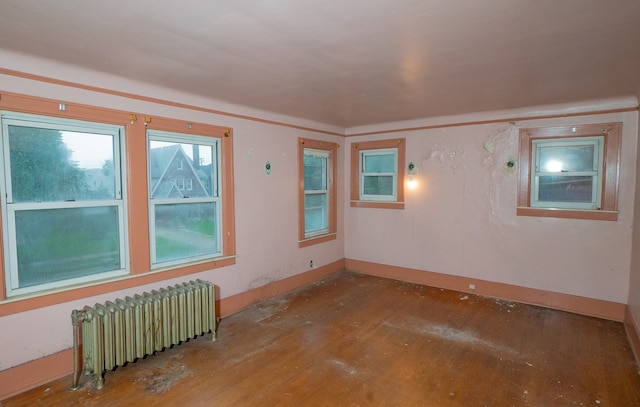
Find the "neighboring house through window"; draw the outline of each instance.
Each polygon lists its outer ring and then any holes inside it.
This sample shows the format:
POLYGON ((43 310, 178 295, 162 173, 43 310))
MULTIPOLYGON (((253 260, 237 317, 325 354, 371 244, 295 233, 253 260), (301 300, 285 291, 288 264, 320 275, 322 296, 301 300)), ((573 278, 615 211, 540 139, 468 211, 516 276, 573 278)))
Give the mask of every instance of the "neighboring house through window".
POLYGON ((621 132, 621 123, 548 128, 524 129, 520 130, 520 183, 518 199, 518 215, 578 218, 602 220, 617 220, 617 210, 618 162, 620 154, 621 132))
POLYGON ((299 243, 300 247, 329 240, 336 239, 337 208, 336 185, 335 181, 337 164, 336 160, 337 144, 317 140, 299 139, 298 153, 300 186, 299 193, 299 243))
POLYGON ((208 124, 195 123, 160 117, 141 123, 131 113, 2 92, 0 100, 0 134, 1 150, 0 193, 2 260, 0 267, 0 307, 18 312, 156 282, 235 264, 235 226, 232 129, 208 124), (177 183, 182 178, 182 191, 177 183))
POLYGON ((351 207, 366 207, 404 209, 404 174, 405 152, 405 139, 396 139, 354 143, 351 146, 351 207))
POLYGON ((222 214, 220 186, 220 146, 217 138, 203 137, 152 130, 148 130, 149 179, 150 191, 149 198, 151 253, 151 267, 217 257, 222 254, 221 231, 221 218, 222 214), (189 192, 185 191, 185 171, 191 184, 189 192), (175 178, 174 169, 181 171, 179 178, 175 178), (179 167, 176 162, 183 162, 179 167))

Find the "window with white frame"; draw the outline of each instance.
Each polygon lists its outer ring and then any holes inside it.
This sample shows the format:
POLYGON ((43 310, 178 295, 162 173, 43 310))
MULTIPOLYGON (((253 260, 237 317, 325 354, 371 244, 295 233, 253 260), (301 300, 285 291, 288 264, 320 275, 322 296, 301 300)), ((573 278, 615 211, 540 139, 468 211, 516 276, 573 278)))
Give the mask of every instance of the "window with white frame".
POLYGON ((298 138, 298 164, 299 172, 298 176, 299 212, 298 245, 302 247, 317 244, 336 239, 337 227, 337 189, 335 179, 337 175, 337 154, 338 144, 326 141, 298 138))
POLYGON ((601 206, 602 175, 603 169, 603 136, 596 137, 584 137, 561 139, 538 139, 532 141, 532 161, 534 165, 532 182, 531 207, 584 209, 599 210, 601 206))
POLYGON ((569 126, 520 129, 519 158, 519 177, 517 203, 517 215, 522 216, 531 216, 616 221, 618 214, 618 184, 622 137, 622 123, 600 123, 569 126))
POLYGON ((364 150, 360 152, 360 199, 374 201, 394 201, 397 199, 398 159, 398 148, 392 148, 390 149, 364 150))
POLYGON ((351 143, 350 169, 351 173, 350 180, 350 207, 358 207, 393 209, 403 209, 405 204, 404 199, 404 169, 406 140, 402 138, 351 143))
POLYGON ((152 268, 219 257, 222 253, 221 233, 222 215, 220 184, 220 140, 216 138, 148 130, 149 194, 151 261, 152 268), (188 171, 188 177, 193 180, 189 191, 184 191, 184 178, 177 184, 171 171, 179 167, 174 163, 182 161, 181 175, 188 171))
POLYGON ((304 149, 304 212, 305 238, 320 234, 327 233, 329 228, 329 161, 330 155, 329 151, 318 150, 307 148, 304 149))
POLYGON ((123 197, 123 127, 111 125, 8 112, 1 114, 3 157, 1 193, 6 198, 2 202, 3 227, 7 297, 127 274, 127 255, 126 207, 123 197))

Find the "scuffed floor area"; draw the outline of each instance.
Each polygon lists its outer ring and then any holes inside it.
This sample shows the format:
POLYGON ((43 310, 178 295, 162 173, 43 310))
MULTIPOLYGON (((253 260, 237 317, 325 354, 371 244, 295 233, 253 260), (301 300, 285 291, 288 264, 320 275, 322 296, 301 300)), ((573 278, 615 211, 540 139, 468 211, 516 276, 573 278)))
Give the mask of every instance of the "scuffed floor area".
POLYGON ((96 391, 93 378, 82 376, 79 390, 70 391, 71 377, 53 382, 2 402, 1 407, 25 406, 400 406, 640 406, 640 376, 621 323, 499 300, 346 272, 342 272, 315 284, 253 306, 220 321, 216 343, 207 335, 106 373, 104 389, 96 391))

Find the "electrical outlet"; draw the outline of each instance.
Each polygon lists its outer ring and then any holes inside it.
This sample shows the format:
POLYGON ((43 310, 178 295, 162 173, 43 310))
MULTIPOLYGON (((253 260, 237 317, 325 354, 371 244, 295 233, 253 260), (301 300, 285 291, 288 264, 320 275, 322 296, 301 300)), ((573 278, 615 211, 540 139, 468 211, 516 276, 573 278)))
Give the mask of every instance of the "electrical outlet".
POLYGON ((309 266, 310 268, 314 268, 314 261, 312 260, 310 260, 309 266))

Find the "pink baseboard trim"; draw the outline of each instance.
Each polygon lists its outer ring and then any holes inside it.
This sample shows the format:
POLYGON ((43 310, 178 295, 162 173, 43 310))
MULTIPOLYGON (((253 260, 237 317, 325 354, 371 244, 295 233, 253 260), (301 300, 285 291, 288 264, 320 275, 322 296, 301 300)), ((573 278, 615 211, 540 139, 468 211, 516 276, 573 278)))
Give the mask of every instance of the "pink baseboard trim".
POLYGON ((632 315, 629 307, 627 305, 624 323, 626 333, 633 353, 637 364, 640 366, 640 325, 637 324, 632 315))
POLYGON ((345 259, 345 269, 356 272, 436 287, 498 298, 591 316, 618 321, 625 321, 625 304, 530 288, 523 287, 501 283, 480 280, 468 277, 455 276, 408 268, 393 266, 350 259, 345 259), (475 284, 475 289, 471 290, 468 285, 475 284))
MULTIPOLYGON (((15 367, 0 371, 0 401, 52 381, 73 374, 73 349, 68 349, 58 353, 40 358, 15 367)), ((333 263, 287 278, 226 298, 219 300, 217 304, 220 316, 225 317, 253 304, 306 285, 310 284, 336 272, 344 270, 344 260, 340 260, 333 263)), ((69 388, 72 385, 70 377, 69 388)))
MULTIPOLYGON (((73 349, 69 349, 1 371, 0 372, 0 400, 6 399, 12 396, 57 379, 67 376, 73 372, 73 349)), ((69 389, 73 385, 70 379, 69 384, 69 389)))
POLYGON ((271 283, 242 293, 222 299, 219 303, 218 308, 220 317, 224 317, 239 311, 253 304, 295 289, 318 281, 331 274, 344 270, 345 267, 344 260, 340 260, 333 263, 299 274, 280 280, 271 283))

